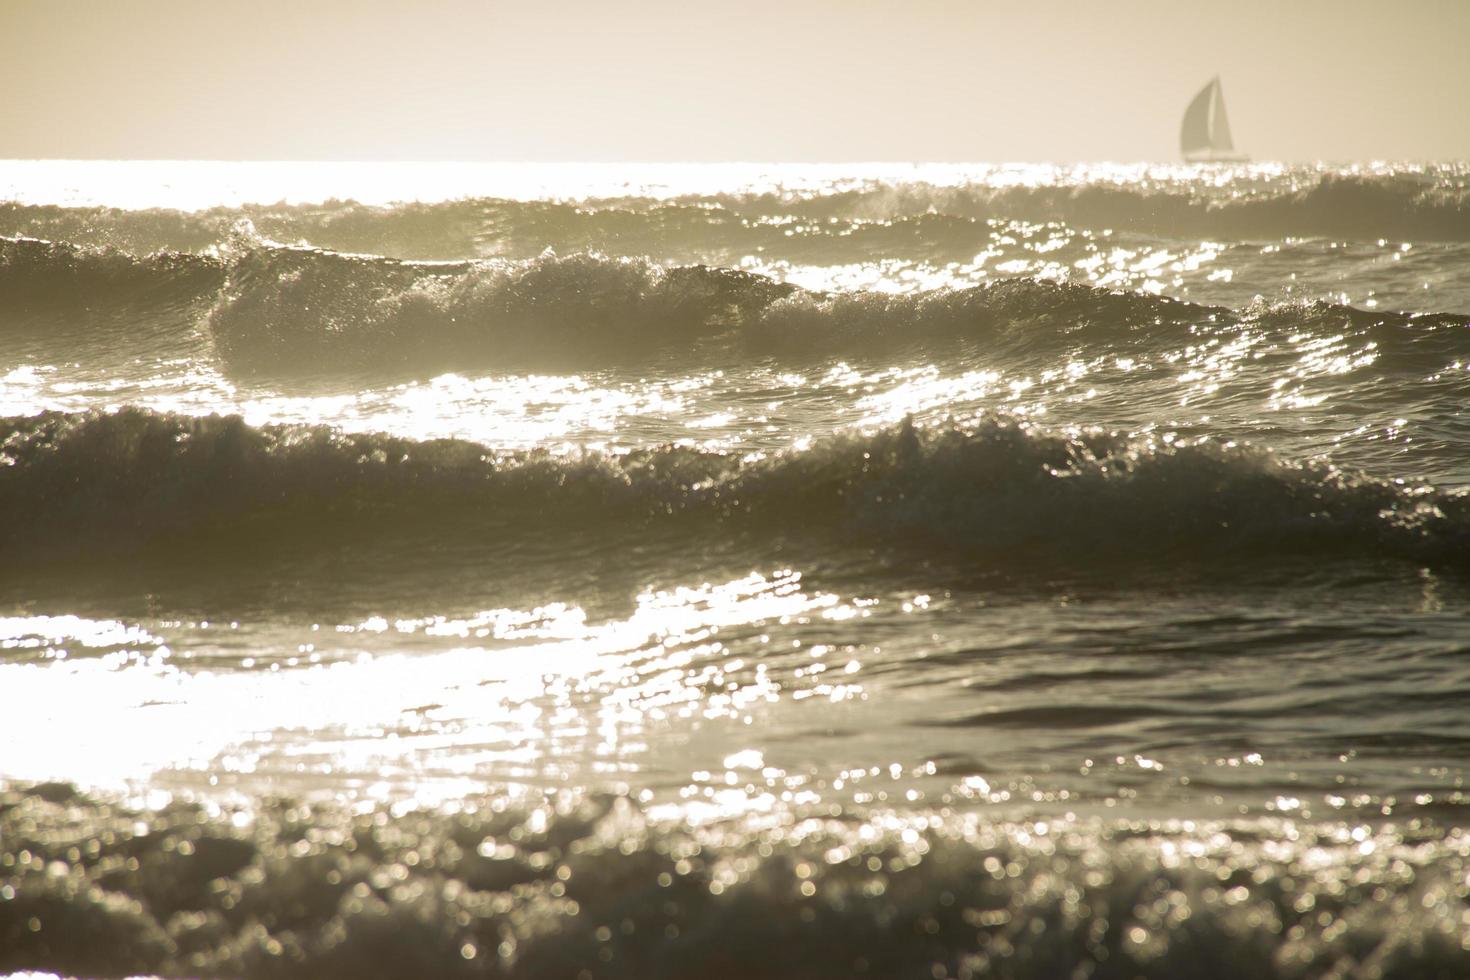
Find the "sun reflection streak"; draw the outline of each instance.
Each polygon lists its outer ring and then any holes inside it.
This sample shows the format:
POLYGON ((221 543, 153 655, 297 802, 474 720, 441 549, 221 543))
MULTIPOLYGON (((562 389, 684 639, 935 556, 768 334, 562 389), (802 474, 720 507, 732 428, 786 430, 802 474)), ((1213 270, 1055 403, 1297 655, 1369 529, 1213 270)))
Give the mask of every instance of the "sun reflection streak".
POLYGON ((11 617, 0 621, 7 662, 0 663, 0 682, 9 694, 8 730, 33 733, 26 745, 0 750, 0 776, 15 779, 67 778, 86 786, 124 787, 191 772, 216 787, 297 785, 307 779, 371 797, 386 792, 437 795, 467 779, 534 784, 573 778, 585 784, 649 767, 655 732, 688 722, 749 726, 762 706, 814 694, 830 700, 859 696, 855 652, 847 647, 774 648, 764 626, 862 617, 867 609, 830 593, 806 591, 796 571, 783 570, 720 583, 646 590, 625 618, 593 623, 579 606, 555 603, 533 609, 488 609, 468 615, 372 616, 319 632, 312 656, 249 670, 198 669, 185 650, 197 636, 170 637, 180 654, 163 645, 172 630, 76 617, 11 617), (97 648, 99 657, 15 661, 18 653, 67 645, 97 648), (88 733, 108 731, 101 743, 88 733))

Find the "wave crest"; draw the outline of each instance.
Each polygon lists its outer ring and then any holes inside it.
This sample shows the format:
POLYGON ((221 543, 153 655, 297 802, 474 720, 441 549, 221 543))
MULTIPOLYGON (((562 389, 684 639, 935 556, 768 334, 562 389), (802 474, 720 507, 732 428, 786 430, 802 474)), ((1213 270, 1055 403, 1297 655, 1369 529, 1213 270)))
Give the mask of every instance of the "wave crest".
POLYGON ((223 280, 223 268, 217 258, 166 250, 139 257, 117 249, 19 237, 0 239, 0 304, 10 313, 114 307, 173 306, 213 293, 223 280))
POLYGON ((484 365, 605 365, 671 348, 692 357, 700 344, 719 338, 752 354, 836 355, 879 353, 956 338, 984 343, 995 352, 1057 351, 1077 343, 1136 345, 1162 352, 1171 344, 1207 333, 1257 328, 1286 332, 1350 330, 1372 334, 1379 343, 1421 365, 1470 348, 1463 315, 1370 312, 1328 302, 1261 304, 1240 311, 1050 279, 997 279, 973 287, 904 294, 873 292, 819 293, 744 271, 702 265, 666 267, 644 260, 579 253, 562 257, 549 252, 526 262, 421 263, 265 245, 247 249, 234 265, 208 320, 219 352, 231 370, 262 375, 459 369, 484 365))
POLYGON ((734 327, 793 288, 741 271, 697 266, 666 269, 644 260, 612 259, 585 253, 563 258, 549 253, 526 263, 426 264, 298 249, 254 248, 236 263, 209 320, 220 354, 236 369, 276 374, 284 366, 299 370, 450 366, 528 358, 607 357, 643 352, 661 343, 690 341, 734 327))
POLYGON ((554 540, 583 533, 616 538, 656 530, 698 538, 717 524, 761 538, 859 542, 861 548, 914 548, 995 569, 1064 563, 1090 568, 1140 561, 1213 563, 1233 555, 1398 557, 1460 566, 1470 552, 1470 495, 1400 487, 1317 463, 1291 463, 1263 451, 1205 442, 1169 445, 1100 432, 1052 433, 999 417, 967 428, 919 429, 908 423, 867 435, 850 434, 762 460, 672 446, 611 457, 594 453, 563 459, 538 453, 494 457, 483 445, 454 440, 421 441, 303 426, 250 427, 237 417, 195 417, 126 409, 110 414, 49 414, 0 424, 0 512, 27 517, 0 526, 0 540, 10 552, 61 559, 156 550, 185 555, 202 540, 220 541, 264 557, 300 543, 342 540, 452 540, 493 550, 520 539, 554 540))
POLYGON ((1372 312, 1334 303, 1258 303, 1238 310, 1043 278, 994 279, 976 286, 906 294, 812 291, 747 271, 703 265, 663 266, 646 259, 546 252, 527 261, 418 262, 273 244, 259 237, 249 222, 236 222, 229 241, 203 256, 171 251, 138 257, 117 250, 27 239, 0 239, 0 302, 8 314, 2 328, 50 346, 100 340, 116 354, 131 343, 193 350, 202 325, 224 367, 239 375, 285 378, 496 368, 605 366, 670 351, 695 361, 730 355, 842 356, 884 353, 956 339, 984 344, 989 354, 1052 355, 1084 345, 1164 354, 1209 334, 1263 330, 1278 333, 1289 348, 1295 334, 1346 331, 1371 339, 1383 353, 1374 370, 1435 372, 1470 352, 1465 315, 1372 312))

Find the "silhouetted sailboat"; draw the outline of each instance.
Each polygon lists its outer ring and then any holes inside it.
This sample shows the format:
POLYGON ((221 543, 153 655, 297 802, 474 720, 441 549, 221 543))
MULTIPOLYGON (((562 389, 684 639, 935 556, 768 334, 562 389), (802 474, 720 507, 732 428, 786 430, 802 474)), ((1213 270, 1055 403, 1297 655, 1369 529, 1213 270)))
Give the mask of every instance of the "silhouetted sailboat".
POLYGON ((1187 162, 1247 162, 1249 156, 1235 152, 1219 78, 1217 75, 1197 94, 1187 107, 1182 122, 1180 140, 1182 154, 1187 162))

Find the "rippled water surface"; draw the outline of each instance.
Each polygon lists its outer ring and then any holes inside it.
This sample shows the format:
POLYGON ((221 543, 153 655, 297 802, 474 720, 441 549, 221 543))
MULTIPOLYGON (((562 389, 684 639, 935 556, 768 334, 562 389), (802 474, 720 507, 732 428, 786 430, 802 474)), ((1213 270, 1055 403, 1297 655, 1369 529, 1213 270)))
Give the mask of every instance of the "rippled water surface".
POLYGON ((533 167, 0 163, 0 725, 0 968, 88 976, 1217 976, 1446 977, 1470 974, 1470 852, 1464 782, 1470 735, 1470 210, 1466 167, 533 167))

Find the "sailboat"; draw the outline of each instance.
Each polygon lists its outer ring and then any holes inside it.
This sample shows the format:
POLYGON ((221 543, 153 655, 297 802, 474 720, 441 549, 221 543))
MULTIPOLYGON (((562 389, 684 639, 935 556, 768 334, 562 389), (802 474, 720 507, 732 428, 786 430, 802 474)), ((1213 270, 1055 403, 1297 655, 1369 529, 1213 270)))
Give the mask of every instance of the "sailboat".
POLYGON ((1186 162, 1225 163, 1248 162, 1249 156, 1235 152, 1233 144, 1219 77, 1215 76, 1189 103, 1182 121, 1180 139, 1181 151, 1186 162))

